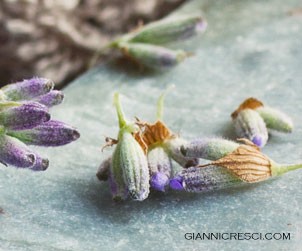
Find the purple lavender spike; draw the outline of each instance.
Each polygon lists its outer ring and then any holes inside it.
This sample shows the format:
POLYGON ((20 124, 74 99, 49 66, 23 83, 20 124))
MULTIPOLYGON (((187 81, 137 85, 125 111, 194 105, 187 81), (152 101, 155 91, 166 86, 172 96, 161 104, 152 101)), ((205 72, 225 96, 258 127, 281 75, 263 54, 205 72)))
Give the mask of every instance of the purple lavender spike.
POLYGON ((27 168, 32 166, 35 164, 36 158, 35 154, 31 152, 31 150, 23 143, 17 139, 14 138, 6 135, 1 135, 0 138, 0 160, 3 164, 7 165, 11 165, 22 168, 27 168))
POLYGON ((53 106, 58 105, 63 102, 64 96, 63 92, 57 90, 53 90, 48 93, 44 95, 38 97, 34 100, 48 107, 52 107, 53 106))
POLYGON ((28 130, 24 130, 12 131, 14 130, 7 131, 7 135, 8 134, 19 139, 25 143, 30 145, 49 146, 59 146, 67 144, 79 138, 80 136, 79 132, 74 128, 62 122, 54 120, 50 120, 35 127, 35 128, 28 130))
POLYGON ((0 122, 3 126, 13 130, 20 130, 33 128, 40 124, 49 120, 50 118, 47 107, 36 102, 29 102, 19 106, 9 108, 1 111, 0 114, 0 122))
POLYGON ((1 89, 9 101, 10 100, 16 101, 21 100, 29 100, 35 97, 46 94, 54 88, 54 84, 51 80, 44 78, 40 78, 37 77, 25 80, 5 86, 1 89))
POLYGON ((30 170, 37 171, 44 171, 48 168, 49 164, 49 160, 47 158, 43 158, 36 154, 35 153, 36 157, 36 160, 34 165, 29 168, 30 170))

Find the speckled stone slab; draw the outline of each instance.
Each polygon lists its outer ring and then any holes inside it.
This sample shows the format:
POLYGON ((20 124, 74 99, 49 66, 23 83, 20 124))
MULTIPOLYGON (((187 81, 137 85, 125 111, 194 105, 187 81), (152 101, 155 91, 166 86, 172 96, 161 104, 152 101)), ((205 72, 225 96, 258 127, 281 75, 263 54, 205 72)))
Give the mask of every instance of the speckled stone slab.
POLYGON ((81 132, 81 140, 61 148, 40 149, 41 153, 50 158, 50 167, 46 172, 40 173, 1 167, 0 172, 0 205, 4 212, 0 214, 0 250, 8 251, 29 250, 46 251, 69 250, 77 251, 88 250, 114 251, 159 250, 165 251, 176 250, 192 251, 196 250, 290 250, 301 251, 302 241, 302 171, 291 172, 278 179, 259 184, 250 185, 240 189, 232 189, 206 194, 190 194, 169 191, 165 194, 153 192, 145 202, 128 201, 121 204, 112 203, 107 183, 100 183, 95 176, 99 163, 112 152, 112 148, 101 152, 105 136, 116 137, 118 131, 116 114, 112 102, 113 93, 117 90, 122 93, 122 103, 129 118, 135 116, 152 122, 155 117, 155 103, 162 91, 172 83, 177 87, 166 96, 164 120, 176 132, 189 139, 199 136, 216 135, 235 138, 230 121, 230 113, 247 97, 254 96, 271 106, 281 109, 293 118, 296 130, 290 135, 271 133, 268 145, 262 150, 276 161, 287 163, 302 161, 302 66, 302 26, 301 1, 288 0, 252 1, 190 1, 180 12, 202 11, 209 23, 208 30, 203 37, 185 44, 187 48, 195 48, 195 55, 170 71, 163 73, 142 72, 124 64, 110 64, 98 67, 85 74, 65 89, 66 99, 64 104, 53 110, 53 117, 75 125, 81 132), (185 240, 184 235, 191 232, 218 233, 272 233, 291 232, 291 240, 185 240))

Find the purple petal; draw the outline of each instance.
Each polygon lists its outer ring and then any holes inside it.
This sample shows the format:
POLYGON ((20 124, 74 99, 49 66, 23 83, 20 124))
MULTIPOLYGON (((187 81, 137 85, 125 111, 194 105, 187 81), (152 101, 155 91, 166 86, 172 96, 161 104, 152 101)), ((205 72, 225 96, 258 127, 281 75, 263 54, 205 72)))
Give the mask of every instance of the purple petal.
POLYGON ((260 135, 256 135, 252 140, 253 143, 261 148, 262 147, 265 145, 264 141, 260 135))
POLYGON ((175 190, 183 190, 184 188, 182 184, 182 178, 179 176, 178 176, 174 177, 174 178, 170 180, 170 184, 169 184, 172 189, 175 190))
POLYGON ((150 184, 153 189, 164 192, 165 191, 165 187, 169 182, 169 178, 165 174, 161 172, 157 172, 151 176, 150 184))
POLYGON ((38 96, 43 95, 47 93, 54 88, 54 84, 52 81, 48 79, 35 77, 35 78, 25 80, 12 84, 5 86, 1 89, 9 100, 17 101, 18 100, 28 100, 38 96))
POLYGON ((30 167, 34 165, 36 158, 35 154, 24 144, 20 141, 19 140, 9 136, 5 135, 1 135, 0 138, 0 160, 3 164, 8 165, 12 165, 17 167, 24 168, 30 167))
POLYGON ((50 118, 47 107, 44 106, 36 102, 27 102, 29 103, 24 103, 23 105, 6 109, 0 112, 0 123, 4 126, 10 129, 16 130, 20 130, 33 128, 40 124, 49 120, 50 118))
POLYGON ((48 107, 51 107, 59 104, 63 102, 64 96, 63 92, 57 90, 53 90, 48 93, 44 95, 37 97, 35 100, 40 103, 48 107))

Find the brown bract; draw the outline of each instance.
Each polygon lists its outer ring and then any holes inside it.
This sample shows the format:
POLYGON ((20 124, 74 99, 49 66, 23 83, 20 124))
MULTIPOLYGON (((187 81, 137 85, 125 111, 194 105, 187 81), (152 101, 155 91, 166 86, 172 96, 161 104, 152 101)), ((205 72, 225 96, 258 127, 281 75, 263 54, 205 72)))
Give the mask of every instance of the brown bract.
POLYGON ((231 114, 231 117, 234 119, 238 116, 239 112, 245 109, 256 109, 264 106, 263 103, 255 98, 252 97, 247 99, 231 114))
POLYGON ((146 153, 148 149, 151 145, 164 143, 162 142, 176 136, 169 130, 169 129, 162 121, 158 120, 153 124, 152 124, 145 122, 141 122, 141 121, 137 119, 137 124, 141 127, 140 131, 134 134, 134 136, 137 141, 141 146, 145 152, 146 153))
POLYGON ((262 181, 267 179, 273 175, 271 169, 272 165, 272 161, 268 157, 262 153, 258 147, 248 140, 244 139, 239 139, 246 144, 244 145, 240 145, 236 150, 224 157, 218 160, 205 165, 200 165, 200 167, 206 167, 204 166, 214 165, 223 167, 229 170, 239 178, 243 181, 251 183, 262 181))

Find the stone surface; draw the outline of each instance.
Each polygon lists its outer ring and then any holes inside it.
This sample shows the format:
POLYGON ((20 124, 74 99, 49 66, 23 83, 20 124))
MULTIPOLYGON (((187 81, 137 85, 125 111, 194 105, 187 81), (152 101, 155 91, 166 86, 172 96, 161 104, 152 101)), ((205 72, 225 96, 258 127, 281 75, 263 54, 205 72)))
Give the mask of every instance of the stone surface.
POLYGON ((296 9, 302 6, 300 1, 224 1, 192 1, 181 11, 203 10, 209 23, 208 31, 203 37, 185 45, 196 47, 195 55, 167 73, 142 72, 120 64, 101 66, 84 75, 73 83, 65 90, 66 102, 54 112, 54 117, 75 125, 81 132, 81 139, 70 145, 60 148, 39 150, 51 160, 49 170, 43 173, 36 173, 4 167, 0 169, 0 205, 3 210, 0 216, 0 250, 109 250, 175 250, 301 250, 302 217, 301 213, 302 195, 302 171, 291 172, 278 179, 237 189, 233 189, 207 194, 187 194, 179 192, 154 193, 145 201, 141 203, 130 201, 120 204, 112 203, 107 183, 100 183, 95 176, 99 163, 111 153, 111 148, 101 152, 105 136, 115 137, 118 131, 116 114, 112 104, 113 93, 117 90, 123 94, 122 101, 129 118, 135 116, 152 121, 155 116, 155 105, 157 98, 166 87, 173 83, 177 87, 167 95, 164 118, 168 125, 176 132, 189 139, 199 136, 218 135, 233 138, 234 134, 230 121, 230 114, 246 97, 253 96, 272 106, 280 109, 292 116, 296 130, 290 135, 272 133, 267 146, 262 150, 276 161, 286 163, 301 162, 302 112, 301 94, 302 90, 302 17, 296 9), (185 241, 184 234, 188 232, 261 232, 265 233, 290 232, 292 240, 224 241, 185 241))

